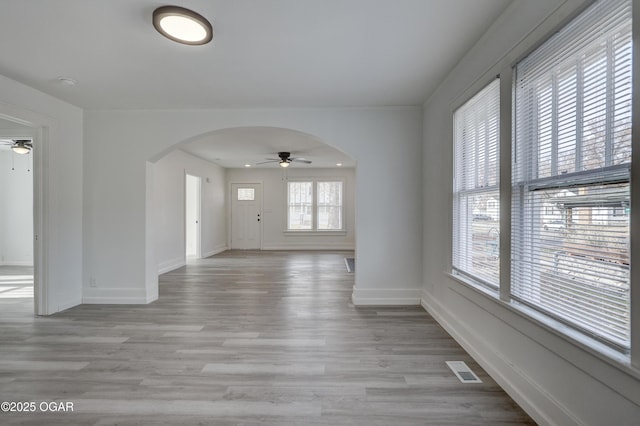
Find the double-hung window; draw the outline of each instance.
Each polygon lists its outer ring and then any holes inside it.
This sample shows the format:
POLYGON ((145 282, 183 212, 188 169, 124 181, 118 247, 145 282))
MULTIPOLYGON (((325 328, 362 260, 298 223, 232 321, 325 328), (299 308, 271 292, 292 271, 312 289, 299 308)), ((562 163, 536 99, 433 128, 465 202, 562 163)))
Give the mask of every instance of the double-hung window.
POLYGON ((452 273, 471 283, 493 288, 500 299, 568 334, 580 333, 623 352, 629 352, 631 347, 631 267, 630 238, 632 123, 632 0, 598 0, 588 7, 568 24, 517 63, 498 80, 490 84, 454 112, 454 160, 452 273), (500 123, 511 130, 511 143, 502 157, 503 176, 511 174, 511 185, 498 185, 500 123), (501 229, 497 202, 501 198, 510 209, 510 227, 501 229), (510 259, 503 259, 502 276, 499 266, 498 241, 511 245, 501 252, 510 252, 510 259), (511 108, 499 109, 500 92, 506 97, 510 85, 512 90, 511 108))
POLYGON ((287 230, 313 230, 313 182, 307 181, 289 181, 287 186, 288 190, 288 213, 287 230))
POLYGON ((342 230, 343 226, 342 221, 343 197, 342 193, 343 189, 343 181, 322 181, 316 183, 317 207, 316 205, 317 217, 317 230, 342 230))
POLYGON ((496 79, 454 112, 454 183, 453 206, 453 266, 454 272, 491 287, 497 287, 499 283, 499 237, 500 233, 499 220, 499 154, 498 150, 499 134, 499 80, 496 79))
POLYGON ((344 231, 343 214, 343 201, 344 183, 342 179, 329 180, 308 179, 300 181, 293 180, 287 181, 287 230, 292 231, 344 231))
POLYGON ((608 0, 596 3, 515 66, 514 75, 514 134, 512 174, 512 234, 511 293, 513 298, 608 343, 624 348, 629 348, 630 330, 629 228, 630 199, 632 64, 631 2, 627 0, 608 0))

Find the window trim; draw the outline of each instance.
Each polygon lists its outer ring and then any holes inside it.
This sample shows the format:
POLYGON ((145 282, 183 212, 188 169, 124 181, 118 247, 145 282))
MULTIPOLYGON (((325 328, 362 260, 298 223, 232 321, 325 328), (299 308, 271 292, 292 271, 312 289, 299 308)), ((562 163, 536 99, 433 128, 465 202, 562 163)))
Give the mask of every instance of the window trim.
POLYGON ((347 187, 347 179, 343 176, 335 177, 331 176, 325 177, 313 177, 298 176, 294 177, 289 177, 284 180, 284 195, 285 211, 283 229, 283 234, 287 236, 316 236, 320 235, 327 236, 345 236, 347 233, 346 208, 345 204, 347 187), (317 197, 317 184, 322 182, 340 182, 342 185, 341 215, 342 229, 317 229, 318 206, 317 197), (312 182, 312 229, 303 229, 297 230, 288 228, 289 222, 289 182, 312 182))
MULTIPOLYGON (((500 237, 500 290, 490 288, 453 272, 452 258, 453 226, 453 215, 449 215, 448 249, 445 276, 449 277, 448 287, 499 318, 504 318, 506 314, 498 310, 486 309, 487 303, 494 303, 517 315, 524 320, 511 325, 521 332, 531 324, 542 325, 551 335, 538 334, 532 339, 567 360, 575 359, 575 365, 589 371, 590 360, 576 359, 572 348, 558 345, 558 339, 568 344, 583 350, 612 366, 629 377, 640 378, 640 268, 631 269, 630 283, 631 295, 631 323, 630 350, 626 353, 618 351, 593 339, 588 334, 565 332, 569 328, 563 325, 545 325, 526 309, 517 308, 510 295, 511 215, 511 205, 513 101, 514 67, 523 59, 543 44, 556 33, 592 5, 597 0, 587 0, 579 5, 568 5, 557 10, 517 44, 503 54, 449 104, 449 118, 452 124, 454 112, 494 79, 497 74, 501 80, 500 87, 500 222, 502 230, 500 237), (468 297, 475 294, 480 297, 468 297)), ((631 197, 630 234, 630 260, 640 261, 640 197, 631 197)), ((630 181, 631 187, 640 187, 640 118, 632 121, 632 164, 630 181)), ((640 58, 640 43, 635 43, 640 37, 640 0, 632 0, 632 20, 633 57, 640 58)), ((640 82, 640 61, 633 60, 632 69, 632 84, 634 88, 632 99, 632 117, 640 117, 640 97, 636 96, 640 82)), ((616 389, 625 387, 602 376, 601 380, 616 389)), ((451 212, 453 207, 453 188, 452 179, 449 188, 451 212)), ((449 139, 453 141, 452 132, 449 139)))
MULTIPOLYGON (((632 54, 635 59, 632 63, 632 85, 633 89, 631 102, 632 114, 632 137, 631 142, 632 154, 630 176, 630 182, 631 188, 640 188, 640 98, 638 89, 640 85, 640 32, 640 0, 632 0, 632 54)), ((640 371, 640 273, 639 268, 631 268, 630 277, 630 360, 632 367, 640 371)), ((629 234, 630 242, 630 265, 634 261, 640 261, 640 212, 640 197, 631 197, 630 226, 629 234)))
MULTIPOLYGON (((632 0, 622 0, 614 2, 604 1, 594 2, 586 11, 539 45, 529 56, 514 64, 513 89, 515 96, 511 120, 519 124, 512 135, 514 150, 523 150, 511 161, 515 168, 512 179, 514 202, 524 204, 514 206, 513 219, 517 221, 510 230, 515 252, 511 254, 512 259, 512 300, 518 300, 575 328, 624 352, 630 351, 631 340, 629 316, 630 298, 627 291, 612 303, 620 303, 620 313, 613 312, 614 307, 590 311, 587 306, 609 305, 609 301, 603 294, 573 298, 571 292, 572 281, 568 275, 548 280, 542 277, 551 271, 542 264, 543 253, 551 247, 537 232, 533 215, 542 205, 534 194, 537 189, 550 188, 569 189, 595 183, 615 183, 630 165, 626 155, 621 169, 613 168, 614 126, 614 114, 619 105, 623 105, 623 119, 627 117, 627 90, 619 93, 612 83, 617 74, 613 62, 619 60, 626 79, 632 79, 630 42, 632 42, 631 11, 632 0), (575 129, 576 137, 582 134, 589 145, 603 151, 596 164, 589 164, 587 158, 580 158, 580 145, 577 140, 570 149, 574 162, 565 176, 560 167, 558 151, 561 138, 559 126, 563 118, 560 104, 562 95, 573 106, 568 109, 570 129, 575 129), (604 134, 597 139, 580 126, 582 114, 585 121, 595 113, 604 134), (597 92, 597 99, 580 111, 581 98, 594 97, 597 92), (604 35, 592 28, 607 25, 604 35), (560 85, 561 77, 571 84, 563 89, 560 85), (555 288, 558 294, 544 290, 546 285, 555 288), (587 315, 594 315, 595 321, 587 320, 587 315), (566 50, 575 46, 580 48, 576 51, 566 50), (584 171, 580 159, 589 168, 584 171)), ((620 285, 626 290, 631 288, 631 279, 628 266, 621 269, 620 285)), ((577 279, 581 286, 575 287, 575 291, 586 291, 594 281, 577 279)), ((582 266, 597 276, 600 267, 594 261, 582 266)), ((606 256, 607 248, 603 246, 591 249, 606 256)), ((569 273, 575 272, 582 267, 571 263, 569 273)), ((624 237, 627 249, 630 240, 628 234, 624 237)), ((629 174, 621 180, 628 185, 629 174)), ((583 241, 584 235, 578 234, 579 241, 583 241)), ((625 119, 625 129, 631 124, 625 119)))

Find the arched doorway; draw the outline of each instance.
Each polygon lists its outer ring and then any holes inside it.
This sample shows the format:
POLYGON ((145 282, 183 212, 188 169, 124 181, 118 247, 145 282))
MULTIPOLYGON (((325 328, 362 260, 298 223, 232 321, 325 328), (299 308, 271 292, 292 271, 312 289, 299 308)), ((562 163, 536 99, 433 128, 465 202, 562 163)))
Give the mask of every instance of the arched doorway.
POLYGON ((291 129, 268 127, 236 127, 205 133, 178 144, 148 165, 151 211, 154 256, 157 271, 163 273, 184 265, 186 260, 181 249, 184 239, 184 217, 181 205, 185 199, 183 176, 189 175, 199 177, 202 183, 202 198, 201 241, 203 258, 234 247, 234 234, 240 227, 238 221, 245 220, 234 206, 255 201, 255 188, 259 188, 259 207, 249 219, 259 224, 260 240, 259 250, 322 249, 355 250, 355 161, 349 156, 311 135, 291 129), (289 212, 298 207, 288 202, 290 190, 301 183, 308 185, 312 199, 309 206, 310 221, 305 222, 306 229, 290 229, 289 212), (277 158, 277 153, 285 150, 298 158, 303 156, 305 161, 283 168, 276 162, 269 162, 268 158, 277 158), (339 186, 340 203, 328 202, 327 190, 339 186), (339 212, 340 219, 335 221, 335 216, 334 212, 339 212))

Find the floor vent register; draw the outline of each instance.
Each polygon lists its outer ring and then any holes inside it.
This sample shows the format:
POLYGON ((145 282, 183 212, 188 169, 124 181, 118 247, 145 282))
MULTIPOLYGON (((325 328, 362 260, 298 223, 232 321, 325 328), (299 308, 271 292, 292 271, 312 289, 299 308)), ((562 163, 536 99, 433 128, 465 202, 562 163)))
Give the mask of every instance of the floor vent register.
POLYGON ((473 371, 469 368, 465 362, 461 361, 446 361, 447 365, 458 378, 462 383, 482 383, 482 382, 473 371))

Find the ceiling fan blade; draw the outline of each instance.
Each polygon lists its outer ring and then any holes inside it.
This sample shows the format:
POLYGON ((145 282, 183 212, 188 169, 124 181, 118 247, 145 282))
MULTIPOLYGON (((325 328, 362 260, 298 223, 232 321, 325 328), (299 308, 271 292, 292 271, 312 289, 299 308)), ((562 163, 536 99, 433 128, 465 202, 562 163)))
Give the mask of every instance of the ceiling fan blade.
POLYGON ((301 158, 292 158, 289 160, 296 162, 298 162, 308 164, 312 164, 312 161, 301 158))
POLYGON ((266 159, 269 161, 264 161, 256 163, 255 163, 256 165, 270 163, 276 162, 280 162, 282 160, 278 159, 266 159))
POLYGON ((10 139, 0 139, 0 144, 14 145, 14 141, 10 139))

